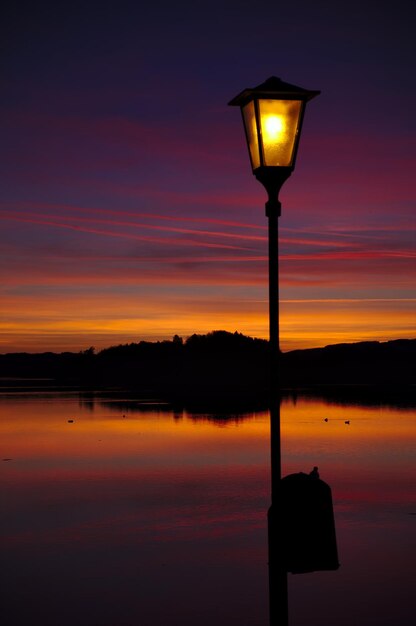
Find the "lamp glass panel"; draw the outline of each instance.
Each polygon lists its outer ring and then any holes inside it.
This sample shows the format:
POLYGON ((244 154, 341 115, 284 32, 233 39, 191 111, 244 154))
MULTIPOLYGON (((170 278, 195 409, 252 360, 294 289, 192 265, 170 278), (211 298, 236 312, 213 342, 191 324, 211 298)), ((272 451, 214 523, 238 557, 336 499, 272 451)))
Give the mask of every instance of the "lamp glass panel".
POLYGON ((243 116, 247 139, 251 162, 253 170, 260 166, 260 159, 258 137, 254 104, 253 100, 243 107, 243 116))
POLYGON ((264 161, 264 166, 279 166, 283 167, 292 165, 294 153, 295 142, 300 118, 302 102, 294 100, 274 100, 259 100, 259 109, 264 161))

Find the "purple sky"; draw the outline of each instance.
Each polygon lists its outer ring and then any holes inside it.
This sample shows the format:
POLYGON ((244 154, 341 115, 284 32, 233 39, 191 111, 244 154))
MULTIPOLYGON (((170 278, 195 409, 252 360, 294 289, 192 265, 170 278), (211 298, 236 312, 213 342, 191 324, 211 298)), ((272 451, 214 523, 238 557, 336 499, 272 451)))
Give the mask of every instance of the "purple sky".
POLYGON ((275 75, 294 84, 323 92, 307 106, 295 173, 282 189, 281 248, 281 341, 283 350, 347 341, 415 337, 415 134, 414 41, 412 9, 407 2, 265 2, 127 2, 15 3, 2 11, 1 101, 0 290, 0 352, 98 348, 124 342, 161 339, 218 329, 243 332, 253 336, 267 336, 267 226, 264 212, 265 192, 251 173, 239 111, 226 105, 234 95, 275 75))

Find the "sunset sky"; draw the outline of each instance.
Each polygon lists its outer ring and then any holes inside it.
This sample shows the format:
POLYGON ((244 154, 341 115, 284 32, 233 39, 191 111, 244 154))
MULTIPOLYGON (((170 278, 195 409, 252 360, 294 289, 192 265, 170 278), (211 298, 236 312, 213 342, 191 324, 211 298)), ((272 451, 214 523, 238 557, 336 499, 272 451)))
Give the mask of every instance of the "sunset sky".
POLYGON ((0 274, 0 352, 98 349, 120 343, 171 338, 222 329, 258 337, 268 336, 267 271, 267 223, 264 211, 265 191, 252 175, 239 110, 226 104, 244 88, 255 86, 273 75, 308 89, 322 90, 307 106, 295 173, 283 186, 280 224, 281 348, 286 350, 346 342, 416 337, 415 138, 414 20, 409 2, 346 2, 241 0, 124 2, 17 2, 1 11, 0 274))

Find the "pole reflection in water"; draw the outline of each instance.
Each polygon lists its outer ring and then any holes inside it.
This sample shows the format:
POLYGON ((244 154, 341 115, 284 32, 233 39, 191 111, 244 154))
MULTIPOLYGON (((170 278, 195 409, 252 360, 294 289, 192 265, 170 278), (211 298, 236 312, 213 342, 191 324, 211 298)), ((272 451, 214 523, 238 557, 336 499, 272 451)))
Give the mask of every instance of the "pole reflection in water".
POLYGON ((318 571, 338 570, 339 566, 331 489, 327 483, 320 479, 317 466, 310 473, 298 472, 281 478, 280 455, 280 401, 272 402, 270 414, 271 422, 271 462, 272 484, 272 502, 268 512, 269 599, 270 626, 289 626, 288 597, 288 572, 295 574, 303 574, 318 571))
POLYGON ((278 526, 279 512, 279 488, 281 480, 280 435, 280 394, 276 394, 274 398, 271 396, 270 417, 271 468, 271 505, 268 511, 268 551, 269 573, 269 601, 270 625, 278 624, 282 626, 288 626, 288 597, 287 572, 280 554, 279 545, 281 541, 280 530, 278 526))

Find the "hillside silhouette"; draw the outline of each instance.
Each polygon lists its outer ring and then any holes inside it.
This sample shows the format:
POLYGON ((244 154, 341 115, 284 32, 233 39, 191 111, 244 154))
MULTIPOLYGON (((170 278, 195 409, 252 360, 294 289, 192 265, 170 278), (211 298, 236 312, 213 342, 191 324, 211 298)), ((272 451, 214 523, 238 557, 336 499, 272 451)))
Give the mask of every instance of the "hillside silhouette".
MULTIPOLYGON (((268 340, 252 338, 237 332, 233 333, 219 330, 203 335, 195 334, 184 340, 176 335, 169 341, 129 343, 110 347, 96 353, 93 348, 77 353, 12 353, 0 355, 0 375, 4 387, 8 379, 37 380, 37 384, 46 383, 81 385, 98 388, 123 387, 168 398, 177 398, 231 394, 267 397, 269 383, 268 340)), ((281 354, 281 386, 285 388, 376 385, 383 388, 395 386, 412 388, 415 383, 416 340, 401 339, 387 342, 363 342, 351 344, 337 344, 324 347, 286 352, 281 354)))

